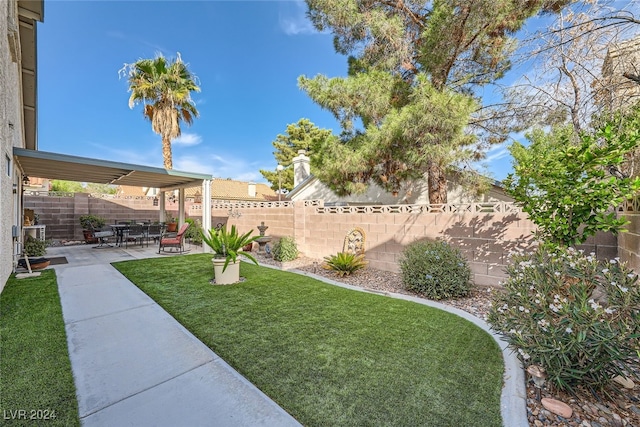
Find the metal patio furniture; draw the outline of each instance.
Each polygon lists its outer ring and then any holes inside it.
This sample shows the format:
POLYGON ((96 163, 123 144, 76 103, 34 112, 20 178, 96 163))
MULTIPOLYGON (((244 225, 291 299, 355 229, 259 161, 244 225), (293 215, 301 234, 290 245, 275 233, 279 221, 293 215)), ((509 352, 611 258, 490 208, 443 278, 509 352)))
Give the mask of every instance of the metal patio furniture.
MULTIPOLYGON (((144 246, 144 242, 147 238, 147 227, 140 224, 130 224, 128 228, 124 233, 125 247, 128 247, 128 243, 130 239, 133 239, 134 243, 137 243, 139 239, 141 246, 144 246)), ((148 240, 147 245, 148 247, 148 240)))

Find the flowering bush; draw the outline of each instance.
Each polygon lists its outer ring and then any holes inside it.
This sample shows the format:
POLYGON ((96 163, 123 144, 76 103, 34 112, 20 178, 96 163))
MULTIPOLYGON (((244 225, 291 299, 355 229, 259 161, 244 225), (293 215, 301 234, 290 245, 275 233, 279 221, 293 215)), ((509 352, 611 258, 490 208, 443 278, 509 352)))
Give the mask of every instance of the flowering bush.
POLYGON ((437 300, 455 297, 463 297, 469 293, 471 272, 466 260, 459 250, 442 241, 418 241, 407 246, 403 252, 400 262, 403 282, 406 289, 424 295, 429 298, 437 300))
POLYGON ((617 375, 629 376, 625 365, 633 358, 638 356, 640 331, 640 285, 637 275, 616 259, 603 264, 596 260, 594 254, 586 256, 572 248, 552 248, 541 246, 533 254, 516 256, 507 268, 509 278, 504 285, 505 291, 495 296, 488 318, 493 328, 503 334, 511 347, 517 350, 519 356, 525 365, 536 364, 544 367, 552 384, 561 389, 569 389, 578 384, 600 388, 617 375))

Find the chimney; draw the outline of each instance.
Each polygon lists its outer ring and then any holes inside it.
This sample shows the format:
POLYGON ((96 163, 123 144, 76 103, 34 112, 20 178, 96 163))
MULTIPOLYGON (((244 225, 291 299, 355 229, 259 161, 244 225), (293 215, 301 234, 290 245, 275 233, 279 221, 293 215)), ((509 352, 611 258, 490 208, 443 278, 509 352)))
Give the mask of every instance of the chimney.
POLYGON ((249 182, 248 185, 248 196, 254 198, 256 197, 256 184, 252 182, 249 182))
POLYGON ((310 159, 305 153, 307 152, 304 150, 299 150, 298 155, 292 159, 293 164, 294 176, 294 189, 304 180, 310 175, 310 159))

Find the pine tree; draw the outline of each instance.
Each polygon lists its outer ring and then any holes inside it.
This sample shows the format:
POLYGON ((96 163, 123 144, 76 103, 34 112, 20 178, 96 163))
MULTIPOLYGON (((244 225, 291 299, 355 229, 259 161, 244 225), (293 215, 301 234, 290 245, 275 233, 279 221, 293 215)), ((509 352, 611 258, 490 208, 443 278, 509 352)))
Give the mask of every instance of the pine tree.
MULTIPOLYGON (((272 143, 275 149, 273 153, 278 164, 283 166, 284 170, 280 172, 280 178, 282 185, 281 189, 292 191, 294 182, 293 175, 292 159, 297 156, 299 150, 305 150, 310 157, 314 159, 316 147, 328 138, 332 138, 332 134, 331 130, 318 128, 309 119, 303 118, 296 123, 287 125, 284 135, 280 133, 272 143)), ((268 170, 260 170, 260 172, 271 184, 271 188, 276 191, 279 189, 279 181, 277 172, 268 170)))
POLYGON ((502 141, 492 128, 484 123, 484 117, 472 117, 479 109, 477 88, 501 78, 510 66, 509 58, 515 46, 514 33, 520 29, 527 19, 541 12, 556 12, 572 0, 445 0, 427 1, 407 0, 395 2, 372 0, 307 0, 310 19, 319 31, 333 31, 335 51, 349 56, 349 77, 331 79, 320 75, 311 79, 304 76, 299 77, 299 85, 320 105, 333 113, 342 124, 343 132, 339 140, 326 140, 322 157, 324 182, 340 195, 364 190, 371 179, 392 191, 397 190, 403 183, 427 173, 430 203, 447 203, 446 172, 448 166, 481 159, 487 143, 502 141), (489 135, 478 141, 466 128, 472 123, 489 135))

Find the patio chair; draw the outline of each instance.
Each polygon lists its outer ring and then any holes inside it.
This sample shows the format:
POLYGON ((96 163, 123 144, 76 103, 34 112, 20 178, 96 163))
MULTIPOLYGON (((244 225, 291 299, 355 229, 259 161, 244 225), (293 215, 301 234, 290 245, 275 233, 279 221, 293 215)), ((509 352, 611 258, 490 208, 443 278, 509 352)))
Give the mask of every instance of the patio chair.
POLYGON ((104 228, 100 229, 95 228, 93 225, 90 225, 90 229, 92 233, 92 237, 98 239, 99 244, 92 248, 101 248, 112 247, 112 245, 108 243, 107 239, 116 235, 111 227, 107 228, 109 229, 104 228))
POLYGON ((179 249, 179 253, 184 253, 184 237, 186 232, 190 225, 189 223, 184 223, 181 227, 178 232, 175 236, 164 236, 160 238, 160 242, 158 252, 159 253, 164 249, 168 247, 176 247, 179 249))
POLYGON ((151 224, 148 226, 147 239, 147 246, 150 239, 154 239, 154 243, 162 237, 163 237, 163 228, 161 224, 151 224))
MULTIPOLYGON (((144 246, 144 241, 147 237, 145 227, 139 224, 131 224, 126 232, 125 237, 125 247, 128 247, 128 240, 133 239, 135 244, 139 239, 141 246, 144 246)), ((147 244, 148 247, 148 241, 147 244)))

